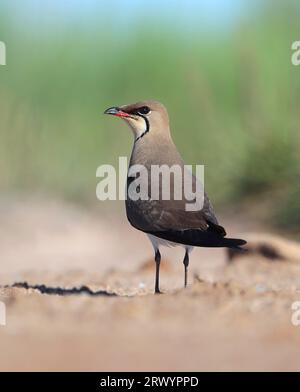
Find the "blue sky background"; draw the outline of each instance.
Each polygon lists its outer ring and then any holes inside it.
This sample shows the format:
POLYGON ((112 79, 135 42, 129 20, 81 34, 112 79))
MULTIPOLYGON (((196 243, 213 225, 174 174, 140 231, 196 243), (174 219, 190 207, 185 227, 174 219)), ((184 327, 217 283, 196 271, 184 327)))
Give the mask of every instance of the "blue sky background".
POLYGON ((44 28, 63 27, 76 23, 85 27, 92 27, 99 23, 110 20, 119 27, 126 26, 136 23, 143 23, 150 24, 157 21, 165 21, 169 23, 173 23, 188 31, 196 28, 217 30, 230 28, 254 11, 256 7, 263 4, 265 0, 185 0, 116 0, 112 1, 104 0, 1 0, 2 6, 7 7, 20 28, 25 30, 37 26, 44 28))

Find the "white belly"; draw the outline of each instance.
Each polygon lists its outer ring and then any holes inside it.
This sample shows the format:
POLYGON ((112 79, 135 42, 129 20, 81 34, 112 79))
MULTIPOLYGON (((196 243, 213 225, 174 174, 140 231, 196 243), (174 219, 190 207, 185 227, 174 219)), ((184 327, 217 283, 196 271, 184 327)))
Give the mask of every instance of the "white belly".
POLYGON ((154 248, 155 249, 159 249, 160 246, 174 247, 175 246, 181 246, 186 249, 188 249, 189 253, 192 251, 193 247, 191 246, 173 242, 155 236, 151 234, 147 234, 154 248))

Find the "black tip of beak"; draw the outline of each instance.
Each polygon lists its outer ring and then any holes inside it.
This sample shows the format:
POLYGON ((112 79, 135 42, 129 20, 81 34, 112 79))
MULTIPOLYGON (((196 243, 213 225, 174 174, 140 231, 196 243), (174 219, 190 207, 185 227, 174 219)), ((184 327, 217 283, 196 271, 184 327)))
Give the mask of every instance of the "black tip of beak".
POLYGON ((119 111, 120 109, 116 107, 111 107, 107 109, 104 111, 104 114, 116 115, 119 111))

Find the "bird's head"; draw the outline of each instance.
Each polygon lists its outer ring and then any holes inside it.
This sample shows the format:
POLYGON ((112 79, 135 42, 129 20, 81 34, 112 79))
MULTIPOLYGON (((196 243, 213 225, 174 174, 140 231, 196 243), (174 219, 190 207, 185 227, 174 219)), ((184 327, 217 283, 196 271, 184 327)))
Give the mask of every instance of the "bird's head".
POLYGON ((160 103, 156 101, 143 101, 132 104, 115 107, 111 107, 107 109, 104 113, 116 116, 125 120, 133 131, 136 140, 140 139, 147 134, 159 133, 163 135, 169 136, 169 120, 167 111, 165 107, 160 103))

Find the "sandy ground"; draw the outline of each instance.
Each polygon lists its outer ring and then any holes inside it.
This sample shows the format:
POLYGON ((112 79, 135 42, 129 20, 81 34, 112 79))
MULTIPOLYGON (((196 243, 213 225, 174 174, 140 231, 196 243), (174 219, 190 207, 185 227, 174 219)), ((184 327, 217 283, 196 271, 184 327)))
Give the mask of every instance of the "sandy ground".
MULTIPOLYGON (((0 326, 0 370, 68 370, 72 371, 185 370, 201 371, 206 370, 300 370, 300 328, 291 323, 292 303, 300 299, 300 250, 298 259, 298 244, 293 245, 293 256, 273 261, 255 253, 236 258, 228 264, 224 250, 208 249, 195 249, 191 256, 190 283, 187 289, 183 289, 183 250, 179 248, 163 249, 161 280, 163 295, 153 296, 154 270, 151 245, 144 235, 129 227, 123 213, 118 220, 109 218, 110 214, 103 215, 99 210, 82 208, 60 202, 35 200, 17 200, 7 199, 0 202, 0 253, 1 259, 0 300, 6 303, 7 326, 0 326)), ((250 232, 257 230, 254 224, 240 219, 223 219, 229 233, 251 238, 250 232)), ((284 242, 279 246, 284 249, 284 242)))

